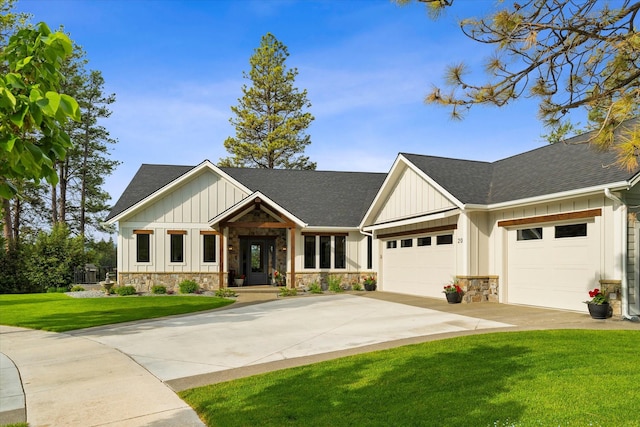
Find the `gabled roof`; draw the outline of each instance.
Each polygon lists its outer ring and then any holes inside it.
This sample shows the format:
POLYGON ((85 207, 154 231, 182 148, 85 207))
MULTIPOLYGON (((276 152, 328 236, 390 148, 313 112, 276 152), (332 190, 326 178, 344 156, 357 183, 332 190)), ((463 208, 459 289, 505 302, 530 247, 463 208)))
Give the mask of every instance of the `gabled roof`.
MULTIPOLYGON (((638 171, 629 172, 616 166, 616 154, 613 150, 599 151, 589 144, 590 132, 559 143, 549 145, 491 163, 402 153, 400 154, 440 185, 458 200, 464 204, 490 205, 591 188, 614 184, 629 182, 637 175, 638 171)), ((639 123, 640 119, 633 119, 630 124, 639 123)))
POLYGON ((384 173, 347 172, 297 170, 233 168, 221 168, 224 172, 254 191, 260 191, 276 203, 311 226, 320 227, 357 227, 386 176, 384 173))
POLYGON ((170 183, 194 168, 194 166, 161 165, 147 164, 143 163, 112 209, 106 219, 108 221, 119 214, 123 212, 170 183))
MULTIPOLYGON (((226 175, 254 192, 260 192, 310 226, 321 227, 357 227, 372 200, 387 174, 381 173, 342 172, 266 169, 230 168, 218 168, 226 175)), ((109 214, 107 220, 114 218, 125 211, 192 170, 195 166, 151 165, 143 164, 109 214)))

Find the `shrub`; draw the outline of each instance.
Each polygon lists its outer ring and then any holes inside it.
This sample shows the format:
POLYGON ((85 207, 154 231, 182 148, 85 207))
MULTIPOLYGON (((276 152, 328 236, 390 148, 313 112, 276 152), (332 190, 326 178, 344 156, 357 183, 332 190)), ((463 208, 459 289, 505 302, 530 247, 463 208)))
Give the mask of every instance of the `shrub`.
POLYGON ((224 298, 225 297, 236 297, 237 295, 232 289, 228 288, 220 288, 215 292, 215 296, 224 298))
POLYGON ((309 292, 315 294, 322 294, 323 292, 322 288, 321 287, 317 282, 314 282, 309 285, 309 292))
POLYGON ((180 292, 181 293, 185 294, 190 293, 195 293, 199 288, 198 284, 195 281, 191 280, 184 280, 179 284, 180 292))
POLYGON ((166 294, 167 292, 167 290, 165 286, 161 285, 153 285, 151 288, 151 293, 154 294, 166 294))
POLYGON ((70 291, 73 292, 78 292, 85 291, 85 288, 79 285, 76 285, 72 287, 70 291))
POLYGON ((352 286, 352 290, 357 291, 361 291, 363 289, 361 284, 359 283, 353 283, 352 286))
POLYGON ((343 292, 343 290, 341 286, 341 277, 332 275, 327 278, 328 283, 328 287, 331 292, 337 292, 335 293, 343 292))
POLYGON ((136 294, 136 290, 134 286, 124 286, 116 287, 115 290, 116 293, 121 296, 127 296, 136 294))
POLYGON ((279 290, 279 295, 282 296, 286 297, 287 296, 296 296, 297 294, 297 289, 293 288, 291 289, 284 287, 280 287, 279 290))

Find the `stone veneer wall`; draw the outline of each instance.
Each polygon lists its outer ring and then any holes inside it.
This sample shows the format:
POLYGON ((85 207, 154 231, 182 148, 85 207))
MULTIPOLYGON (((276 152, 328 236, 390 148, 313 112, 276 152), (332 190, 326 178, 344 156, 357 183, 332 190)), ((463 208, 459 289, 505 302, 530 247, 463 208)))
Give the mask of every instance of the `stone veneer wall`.
MULTIPOLYGON (((320 284, 324 290, 328 289, 328 283, 327 278, 330 276, 340 276, 342 279, 342 284, 347 285, 350 290, 354 284, 359 283, 363 288, 364 284, 364 277, 372 276, 377 279, 377 274, 369 272, 364 273, 360 272, 337 273, 335 272, 322 272, 304 273, 296 272, 295 276, 296 278, 296 288, 306 288, 314 282, 320 284)), ((291 274, 287 273, 287 284, 290 283, 291 278, 291 274)))
POLYGON ((490 302, 499 302, 499 276, 456 276, 456 282, 464 291, 462 302, 465 303, 490 302))
POLYGON ((125 285, 131 285, 135 287, 137 292, 150 292, 152 286, 157 285, 162 285, 166 286, 168 290, 179 292, 179 284, 185 280, 194 280, 204 290, 217 290, 219 287, 219 273, 201 273, 195 272, 193 273, 118 273, 118 284, 125 285))
POLYGON ((600 279, 600 288, 603 294, 609 299, 609 303, 611 307, 613 316, 622 317, 622 302, 621 298, 622 290, 621 286, 622 284, 621 280, 614 280, 600 279), (610 295, 615 293, 615 299, 610 295))

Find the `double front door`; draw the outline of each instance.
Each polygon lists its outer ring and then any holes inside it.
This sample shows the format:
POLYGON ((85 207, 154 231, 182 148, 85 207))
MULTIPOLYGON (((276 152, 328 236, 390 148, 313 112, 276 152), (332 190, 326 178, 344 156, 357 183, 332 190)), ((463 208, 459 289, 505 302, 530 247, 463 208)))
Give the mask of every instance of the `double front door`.
POLYGON ((263 285, 270 284, 269 277, 275 266, 275 238, 251 237, 244 237, 240 239, 241 253, 241 274, 246 274, 245 285, 263 285))

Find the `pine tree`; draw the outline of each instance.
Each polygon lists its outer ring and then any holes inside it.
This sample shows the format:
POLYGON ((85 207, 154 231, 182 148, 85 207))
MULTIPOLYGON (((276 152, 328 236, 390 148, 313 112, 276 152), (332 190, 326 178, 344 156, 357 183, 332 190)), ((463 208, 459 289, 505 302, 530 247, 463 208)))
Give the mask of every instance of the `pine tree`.
POLYGON ((251 81, 253 86, 242 85, 243 96, 236 107, 230 107, 236 117, 229 120, 236 128, 236 136, 227 138, 224 142, 225 148, 232 156, 220 160, 219 165, 230 167, 248 167, 288 169, 316 169, 316 162, 310 162, 303 150, 311 143, 310 136, 304 133, 314 119, 310 113, 303 111, 311 106, 307 98, 307 90, 299 91, 293 85, 298 72, 296 68, 287 69, 285 63, 289 54, 286 46, 277 40, 270 32, 261 38, 261 43, 249 60, 251 69, 249 73, 244 72, 243 77, 251 81))

